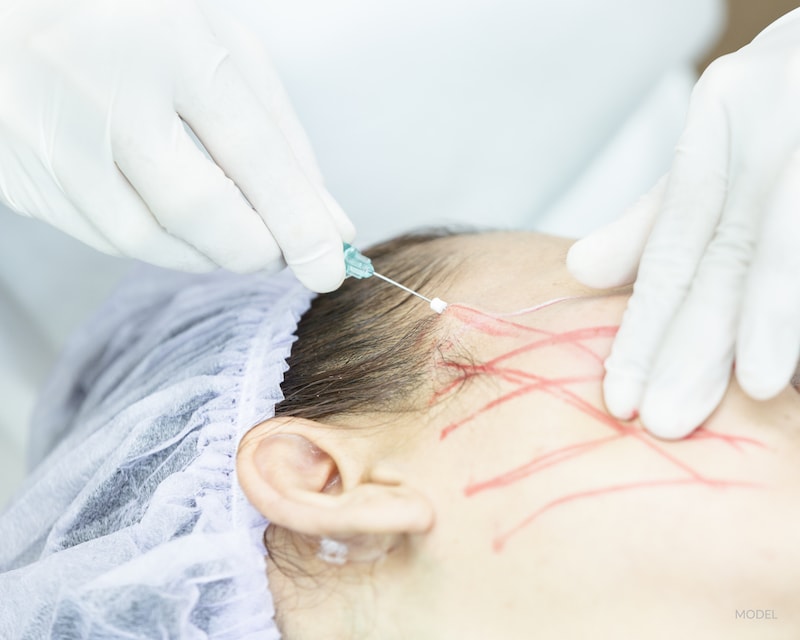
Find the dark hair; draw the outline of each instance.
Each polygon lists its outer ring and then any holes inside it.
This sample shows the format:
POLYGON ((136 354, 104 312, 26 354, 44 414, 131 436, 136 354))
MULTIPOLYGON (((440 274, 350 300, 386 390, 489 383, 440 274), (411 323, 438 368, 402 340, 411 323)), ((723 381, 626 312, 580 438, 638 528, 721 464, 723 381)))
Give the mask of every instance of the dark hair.
MULTIPOLYGON (((427 381, 431 350, 436 348, 436 337, 433 329, 439 316, 431 311, 423 301, 373 276, 363 280, 348 278, 338 290, 316 297, 309 310, 300 321, 282 387, 285 398, 276 408, 276 415, 321 420, 333 416, 371 412, 414 410, 418 389, 427 381)), ((462 260, 450 252, 438 250, 435 245, 454 233, 445 229, 403 235, 373 247, 365 252, 378 272, 430 297, 435 297, 438 289, 454 276, 462 260)))
MULTIPOLYGON (((437 315, 421 300, 373 276, 365 280, 347 279, 337 291, 317 296, 300 321, 281 389, 285 398, 276 407, 276 415, 322 420, 368 413, 411 411, 427 407, 427 400, 420 402, 419 392, 427 382, 433 385, 431 374, 432 355, 438 352, 437 315)), ((448 230, 439 229, 406 234, 372 247, 364 252, 372 261, 376 271, 432 298, 456 273, 462 259, 440 245, 455 233, 448 230)), ((287 576, 312 578, 303 562, 304 555, 290 531, 271 525, 265 529, 263 540, 269 556, 277 569, 287 576)))

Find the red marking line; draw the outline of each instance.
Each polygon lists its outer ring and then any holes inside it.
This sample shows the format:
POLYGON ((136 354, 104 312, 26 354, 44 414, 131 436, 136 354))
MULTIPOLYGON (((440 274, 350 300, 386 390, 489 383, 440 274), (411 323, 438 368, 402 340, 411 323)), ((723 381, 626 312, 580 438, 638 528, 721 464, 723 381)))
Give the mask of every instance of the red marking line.
MULTIPOLYGON (((571 347, 581 352, 593 363, 602 363, 602 358, 583 342, 600 338, 611 339, 617 334, 618 326, 587 327, 556 333, 510 321, 504 317, 524 315, 572 298, 561 298, 510 314, 494 315, 464 305, 452 304, 447 309, 448 315, 462 322, 465 327, 493 337, 522 337, 535 333, 536 339, 481 364, 462 364, 445 361, 442 366, 459 369, 458 377, 436 393, 432 401, 451 391, 458 385, 475 376, 491 375, 517 387, 501 395, 466 416, 442 429, 439 436, 442 441, 463 425, 509 401, 537 392, 545 393, 572 407, 614 433, 607 436, 561 447, 537 456, 517 467, 487 479, 470 483, 464 489, 465 496, 470 497, 485 491, 509 486, 554 465, 577 459, 612 443, 630 437, 688 477, 619 484, 564 495, 546 503, 494 540, 494 549, 500 552, 511 537, 549 510, 560 505, 586 498, 637 489, 673 486, 703 486, 715 488, 753 488, 757 485, 708 478, 664 449, 663 444, 649 436, 638 426, 622 423, 569 388, 574 385, 602 380, 602 371, 590 375, 559 378, 549 378, 516 368, 504 367, 502 363, 520 355, 551 346, 571 347)), ((724 443, 738 451, 745 445, 764 447, 763 443, 755 439, 719 433, 701 427, 690 438, 697 440, 708 440, 724 443)))

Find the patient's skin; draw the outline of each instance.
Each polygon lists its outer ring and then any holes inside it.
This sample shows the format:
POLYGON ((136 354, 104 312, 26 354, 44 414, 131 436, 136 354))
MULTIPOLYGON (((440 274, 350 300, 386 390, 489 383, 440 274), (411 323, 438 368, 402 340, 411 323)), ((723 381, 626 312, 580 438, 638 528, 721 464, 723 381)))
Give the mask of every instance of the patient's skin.
MULTIPOLYGON (((391 427, 371 434, 374 459, 395 468, 433 503, 436 525, 378 564, 346 567, 347 581, 326 576, 317 588, 342 594, 330 601, 331 612, 345 601, 375 626, 368 637, 384 639, 671 638, 798 638, 800 632, 800 396, 791 388, 769 402, 753 402, 734 383, 721 406, 694 437, 680 442, 662 442, 647 435, 636 422, 619 424, 602 410, 602 359, 607 355, 627 299, 627 293, 600 297, 574 283, 562 265, 570 241, 518 233, 453 237, 442 244, 470 258, 459 277, 445 290, 424 292, 452 302, 441 318, 444 356, 467 350, 476 366, 452 367, 437 357, 431 363, 430 407, 420 414, 394 416, 391 427), (496 316, 565 296, 582 296, 502 320, 496 316), (771 619, 737 619, 737 610, 764 610, 771 619), (455 376, 469 378, 460 388, 448 384, 455 376)), ((269 577, 285 617, 310 615, 305 605, 316 607, 319 638, 331 637, 325 601, 314 601, 272 568, 269 577)), ((359 419, 365 424, 388 421, 384 415, 359 419)))

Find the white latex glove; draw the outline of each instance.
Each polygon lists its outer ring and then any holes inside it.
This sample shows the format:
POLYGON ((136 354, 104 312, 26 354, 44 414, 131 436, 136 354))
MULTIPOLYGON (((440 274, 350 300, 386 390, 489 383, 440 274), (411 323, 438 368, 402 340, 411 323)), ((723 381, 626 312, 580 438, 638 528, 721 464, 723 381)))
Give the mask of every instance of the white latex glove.
POLYGON ((105 253, 129 256, 161 266, 188 271, 205 271, 219 266, 234 271, 277 270, 287 262, 302 282, 318 292, 335 289, 345 277, 341 243, 355 235, 351 222, 323 187, 313 153, 263 47, 248 30, 223 11, 224 1, 183 0, 0 0, 0 199, 16 211, 43 220, 105 253), (210 153, 212 160, 193 141, 185 122, 210 153))
POLYGON ((759 400, 775 396, 788 384, 800 358, 800 10, 795 10, 762 32, 750 45, 713 63, 699 79, 691 99, 688 117, 669 175, 618 221, 575 244, 568 255, 568 267, 577 279, 590 286, 607 289, 637 280, 605 370, 604 392, 607 409, 620 419, 629 419, 638 412, 645 427, 658 437, 679 438, 688 435, 714 411, 727 389, 735 356, 737 381, 748 395, 759 400))

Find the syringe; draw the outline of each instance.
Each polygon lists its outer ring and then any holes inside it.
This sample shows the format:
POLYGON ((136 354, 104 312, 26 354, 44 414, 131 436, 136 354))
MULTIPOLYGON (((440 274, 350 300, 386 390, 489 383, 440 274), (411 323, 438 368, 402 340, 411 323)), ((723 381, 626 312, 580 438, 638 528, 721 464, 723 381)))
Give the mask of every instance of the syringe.
POLYGON ((440 314, 446 309, 447 303, 437 297, 430 299, 411 289, 375 271, 370 259, 363 255, 354 247, 348 243, 344 243, 344 256, 346 271, 346 276, 361 279, 374 276, 411 294, 426 301, 432 310, 440 314))

